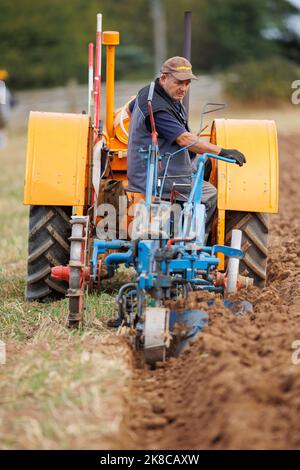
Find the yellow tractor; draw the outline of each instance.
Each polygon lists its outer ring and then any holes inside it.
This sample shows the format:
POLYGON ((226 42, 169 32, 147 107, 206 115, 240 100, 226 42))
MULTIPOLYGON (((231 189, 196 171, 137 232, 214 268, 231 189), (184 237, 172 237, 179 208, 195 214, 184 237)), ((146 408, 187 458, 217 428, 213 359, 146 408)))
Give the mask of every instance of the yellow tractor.
MULTIPOLYGON (((90 44, 89 107, 87 114, 72 114, 41 112, 31 112, 29 120, 24 199, 25 204, 30 205, 28 267, 26 297, 27 301, 67 295, 70 299, 69 324, 78 324, 82 319, 82 307, 86 288, 99 287, 101 278, 113 274, 120 263, 136 267, 140 284, 138 288, 132 285, 128 287, 131 297, 138 297, 136 302, 131 302, 131 310, 141 301, 139 292, 143 292, 144 314, 165 308, 160 320, 165 324, 167 310, 157 298, 147 303, 147 296, 158 286, 172 294, 174 284, 182 286, 188 282, 200 288, 210 283, 217 290, 216 275, 227 271, 227 256, 240 257, 239 272, 241 276, 252 278, 255 285, 262 287, 266 285, 267 275, 269 215, 278 211, 278 153, 276 127, 273 121, 263 120, 215 119, 209 129, 202 133, 201 137, 224 148, 237 148, 247 156, 247 164, 240 168, 227 162, 213 159, 210 181, 217 189, 218 196, 217 209, 211 231, 211 244, 216 247, 229 246, 232 230, 237 229, 242 232, 241 257, 233 246, 231 254, 223 248, 202 248, 200 244, 186 247, 175 241, 160 246, 160 254, 164 260, 160 266, 156 254, 156 269, 161 272, 173 246, 177 246, 170 261, 174 274, 166 288, 163 282, 164 277, 153 273, 149 274, 143 257, 148 249, 153 251, 147 242, 130 245, 130 240, 97 240, 98 204, 109 200, 110 188, 117 187, 127 197, 126 155, 130 120, 124 108, 114 111, 114 82, 115 48, 119 43, 119 32, 101 31, 101 19, 99 15, 96 44, 96 64, 93 69, 93 46, 90 44), (103 131, 99 117, 101 70, 101 43, 106 47, 106 127, 103 131), (183 270, 187 276, 192 251, 197 258, 199 279, 183 278, 183 270), (186 264, 181 268, 175 254, 181 249, 186 249, 186 264), (207 276, 199 267, 209 252, 212 265, 207 270, 207 276), (139 261, 135 266, 133 259, 133 252, 139 261), (142 255, 136 254, 140 248, 142 255), (143 264, 143 269, 137 268, 143 264)), ((161 358, 165 343, 157 356, 150 353, 149 363, 161 358)), ((140 319, 135 319, 132 324, 139 325, 140 319)), ((123 312, 123 319, 130 313, 123 312)), ((164 331, 165 326, 158 326, 164 331)))

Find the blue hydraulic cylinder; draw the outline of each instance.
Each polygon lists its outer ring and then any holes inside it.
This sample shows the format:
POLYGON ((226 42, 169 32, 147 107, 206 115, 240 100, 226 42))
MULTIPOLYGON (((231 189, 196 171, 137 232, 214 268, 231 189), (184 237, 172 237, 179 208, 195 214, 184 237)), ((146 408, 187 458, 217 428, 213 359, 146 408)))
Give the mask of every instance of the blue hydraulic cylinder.
MULTIPOLYGON (((104 240, 94 239, 93 244, 93 250, 92 261, 93 273, 94 279, 96 276, 97 267, 98 261, 98 255, 101 254, 105 254, 107 251, 112 250, 116 250, 122 248, 130 248, 131 246, 130 242, 123 240, 114 240, 108 241, 104 240)), ((120 261, 123 262, 125 261, 120 261)))
POLYGON ((130 248, 127 252, 123 253, 112 253, 108 255, 105 259, 105 263, 107 266, 115 268, 116 266, 120 264, 124 264, 128 267, 133 263, 132 256, 132 249, 130 248))

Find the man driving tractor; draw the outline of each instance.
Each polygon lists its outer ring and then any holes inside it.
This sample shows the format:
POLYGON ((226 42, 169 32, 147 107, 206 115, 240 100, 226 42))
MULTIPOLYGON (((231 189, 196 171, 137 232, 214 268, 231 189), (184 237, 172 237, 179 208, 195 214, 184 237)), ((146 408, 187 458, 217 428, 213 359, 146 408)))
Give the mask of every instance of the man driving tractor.
MULTIPOLYGON (((167 155, 162 159, 159 171, 159 176, 163 175, 167 166, 167 178, 164 182, 162 198, 168 200, 175 195, 176 201, 182 203, 188 199, 191 188, 193 168, 195 170, 193 163, 196 158, 196 154, 210 153, 233 159, 240 166, 247 162, 245 156, 237 150, 231 149, 224 149, 208 142, 200 141, 199 136, 191 132, 188 125, 186 112, 182 102, 189 89, 192 79, 196 79, 192 72, 192 66, 186 58, 176 56, 169 59, 162 66, 160 77, 156 79, 152 102, 152 106, 158 138, 158 144, 160 155, 167 155), (174 152, 179 152, 172 158, 166 157, 174 152)), ((141 158, 140 150, 148 148, 151 142, 151 129, 147 98, 150 84, 139 91, 137 97, 130 101, 126 110, 131 117, 129 132, 127 159, 128 195, 133 194, 146 195, 146 185, 147 165, 146 160, 141 158)), ((208 235, 211 223, 217 204, 217 189, 210 183, 204 180, 202 191, 202 202, 206 208, 206 235, 208 235)), ((109 326, 117 327, 120 323, 120 318, 108 321, 109 326)))
MULTIPOLYGON (((193 172, 193 161, 197 154, 210 153, 234 159, 240 167, 246 162, 245 156, 237 150, 231 149, 223 149, 208 142, 200 141, 198 136, 190 131, 187 120, 187 116, 182 101, 189 89, 191 80, 197 78, 193 75, 191 63, 185 58, 176 56, 169 59, 164 63, 161 69, 160 77, 156 78, 152 104, 158 138, 159 151, 161 155, 175 152, 182 149, 174 158, 170 158, 168 165, 168 178, 165 182, 162 197, 169 200, 172 192, 177 187, 181 189, 176 191, 176 201, 185 201, 189 194, 191 186, 191 176, 193 172), (171 175, 177 177, 182 175, 182 178, 170 178, 171 175)), ((151 141, 151 130, 147 100, 149 89, 149 85, 139 91, 137 97, 128 104, 127 111, 131 118, 129 134, 127 161, 128 191, 145 194, 146 190, 146 161, 142 160, 139 152, 142 147, 147 149, 151 141)), ((202 201, 206 207, 206 225, 207 231, 216 208, 217 194, 216 188, 206 180, 203 185, 202 201)), ((163 175, 167 158, 162 158, 159 176, 163 175)))

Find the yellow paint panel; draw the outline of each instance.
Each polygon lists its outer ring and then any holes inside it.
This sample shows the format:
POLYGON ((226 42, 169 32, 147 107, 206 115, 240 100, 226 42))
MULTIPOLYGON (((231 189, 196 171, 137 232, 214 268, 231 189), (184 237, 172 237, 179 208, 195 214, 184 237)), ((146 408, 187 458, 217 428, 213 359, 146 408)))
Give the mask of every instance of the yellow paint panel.
POLYGON ((242 167, 218 161, 218 208, 222 210, 234 210, 241 211, 274 213, 278 211, 278 151, 276 126, 274 121, 262 120, 229 120, 219 119, 214 121, 216 145, 229 149, 236 149, 244 153, 247 159, 247 164, 242 167))
POLYGON ((58 205, 81 206, 85 204, 85 194, 86 168, 88 156, 88 143, 89 119, 87 115, 54 113, 31 112, 29 119, 27 151, 24 196, 24 204, 41 205, 58 205))

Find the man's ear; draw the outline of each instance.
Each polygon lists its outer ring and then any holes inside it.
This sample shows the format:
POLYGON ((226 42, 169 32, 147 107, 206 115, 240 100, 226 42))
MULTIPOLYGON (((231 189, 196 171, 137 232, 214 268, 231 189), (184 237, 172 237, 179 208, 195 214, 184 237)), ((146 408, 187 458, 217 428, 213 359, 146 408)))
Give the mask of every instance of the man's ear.
POLYGON ((162 73, 160 76, 160 82, 163 84, 165 84, 167 79, 167 74, 162 73))

